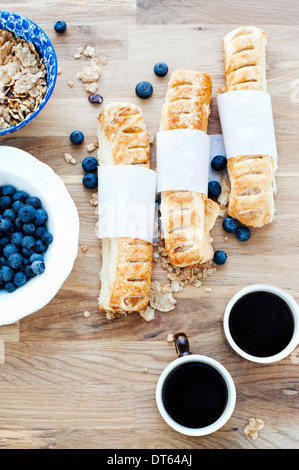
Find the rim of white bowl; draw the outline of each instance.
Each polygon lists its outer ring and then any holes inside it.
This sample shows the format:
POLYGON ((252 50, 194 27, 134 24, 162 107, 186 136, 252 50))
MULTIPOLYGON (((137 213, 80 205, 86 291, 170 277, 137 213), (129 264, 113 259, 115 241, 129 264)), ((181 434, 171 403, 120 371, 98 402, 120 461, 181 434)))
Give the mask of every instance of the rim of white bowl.
POLYGON ((252 362, 266 364, 277 362, 287 357, 299 344, 299 307, 296 301, 290 294, 275 286, 266 284, 254 284, 246 287, 237 292, 229 301, 226 307, 223 320, 224 333, 228 342, 234 351, 244 358, 252 362), (229 323, 229 318, 233 305, 242 297, 250 293, 258 291, 267 292, 275 294, 283 299, 291 309, 294 319, 294 330, 292 338, 288 345, 280 352, 274 355, 267 357, 259 357, 251 355, 242 350, 234 341, 230 332, 229 323))
POLYGON ((61 178, 47 165, 23 150, 14 147, 0 146, 0 185, 11 184, 20 190, 24 190, 33 196, 41 198, 42 205, 48 213, 48 229, 53 235, 53 241, 46 252, 45 257, 46 270, 43 274, 32 279, 12 293, 0 292, 0 325, 13 323, 47 305, 56 295, 72 270, 78 252, 79 232, 79 218, 76 206, 61 178))
POLYGON ((156 388, 156 403, 161 416, 164 420, 171 428, 180 433, 188 436, 199 437, 211 434, 223 427, 230 418, 235 408, 236 400, 236 390, 234 382, 228 370, 220 363, 214 359, 207 356, 192 353, 188 355, 180 357, 171 362, 162 372, 158 380, 156 388), (165 408, 162 397, 162 392, 164 383, 170 372, 180 365, 187 362, 202 362, 215 368, 222 376, 226 384, 228 392, 228 400, 225 409, 220 417, 213 423, 211 425, 200 428, 189 428, 179 424, 170 417, 165 408))

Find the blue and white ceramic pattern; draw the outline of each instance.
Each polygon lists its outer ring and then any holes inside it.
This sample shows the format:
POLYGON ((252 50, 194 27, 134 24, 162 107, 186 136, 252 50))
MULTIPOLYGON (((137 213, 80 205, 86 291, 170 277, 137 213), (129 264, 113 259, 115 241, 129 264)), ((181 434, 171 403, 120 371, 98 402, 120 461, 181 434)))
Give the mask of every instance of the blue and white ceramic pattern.
POLYGON ((45 96, 38 108, 21 122, 16 125, 4 130, 0 130, 0 136, 12 133, 22 128, 32 121, 44 107, 51 95, 55 86, 57 75, 57 60, 54 48, 49 38, 39 26, 27 18, 17 14, 0 10, 0 29, 5 29, 26 40, 26 41, 30 41, 35 45, 38 52, 43 59, 47 70, 47 91, 45 96))

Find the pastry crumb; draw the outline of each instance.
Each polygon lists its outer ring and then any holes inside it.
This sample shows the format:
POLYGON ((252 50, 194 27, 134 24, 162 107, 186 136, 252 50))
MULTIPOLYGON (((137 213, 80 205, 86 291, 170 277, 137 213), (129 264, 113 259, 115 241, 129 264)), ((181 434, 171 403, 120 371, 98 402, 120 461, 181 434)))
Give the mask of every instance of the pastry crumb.
POLYGON ((90 65, 84 66, 81 71, 77 72, 77 77, 83 84, 86 91, 91 93, 93 94, 97 91, 98 87, 98 83, 97 83, 100 78, 101 74, 101 70, 100 63, 99 59, 98 59, 94 57, 90 59, 90 65))
POLYGON ((221 175, 221 181, 220 179, 221 187, 221 193, 217 201, 220 207, 220 211, 219 214, 223 217, 227 216, 223 214, 227 213, 227 209, 230 192, 230 183, 229 178, 224 176, 225 175, 221 175))
POLYGON ((91 198, 89 202, 91 206, 97 206, 98 204, 98 193, 93 193, 91 198))
POLYGON ((87 150, 89 153, 92 152, 99 147, 99 145, 98 140, 95 140, 86 146, 87 150))
POLYGON ((107 57, 103 56, 100 56, 100 60, 102 64, 103 65, 107 65, 108 60, 107 57))
POLYGON ((81 246, 81 250, 83 253, 87 251, 88 251, 89 247, 90 246, 86 244, 82 244, 81 246))
POLYGON ((149 306, 147 308, 139 312, 140 315, 144 320, 149 321, 153 320, 155 316, 155 310, 149 306))
POLYGON ((258 432, 264 428, 264 422, 262 419, 253 417, 248 419, 248 424, 244 429, 244 433, 245 435, 250 437, 252 440, 256 440, 258 436, 258 432))
POLYGON ((71 78, 68 82, 68 86, 72 88, 74 86, 74 82, 71 78))
POLYGON ((152 281, 151 285, 150 296, 150 305, 152 308, 161 312, 167 312, 175 308, 176 301, 173 296, 172 293, 171 285, 157 281, 152 281))
POLYGON ((78 162, 76 160, 71 154, 67 153, 64 153, 64 158, 66 162, 74 165, 78 162))
POLYGON ((154 133, 150 131, 148 131, 149 144, 152 144, 154 141, 154 133))
POLYGON ((148 371, 148 368, 144 367, 142 370, 143 373, 148 373, 149 369, 148 371))
POLYGON ((168 334, 167 338, 167 342, 170 343, 172 343, 174 341, 174 337, 173 334, 168 334))
POLYGON ((91 315, 90 311, 88 311, 86 310, 83 315, 85 318, 90 318, 91 316, 91 315))
POLYGON ((212 292, 212 288, 210 288, 206 287, 205 290, 207 293, 211 293, 212 292))
POLYGON ((57 73, 57 75, 60 75, 62 73, 62 69, 58 66, 57 73))
POLYGON ((79 60, 77 59, 81 59, 82 55, 83 54, 77 53, 73 56, 75 58, 73 59, 79 60))

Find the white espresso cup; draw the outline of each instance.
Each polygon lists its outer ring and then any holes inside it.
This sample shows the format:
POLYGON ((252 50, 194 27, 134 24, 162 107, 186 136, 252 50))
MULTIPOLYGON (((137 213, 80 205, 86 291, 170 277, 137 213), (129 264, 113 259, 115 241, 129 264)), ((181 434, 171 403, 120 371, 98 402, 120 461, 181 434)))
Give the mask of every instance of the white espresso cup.
POLYGON ((225 310, 223 322, 225 336, 232 349, 242 357, 253 362, 267 364, 276 362, 281 360, 288 356, 297 346, 299 343, 299 307, 297 303, 291 295, 276 287, 264 284, 254 284, 256 285, 251 285, 244 288, 235 294, 228 303, 225 310), (237 345, 232 336, 229 325, 230 315, 232 310, 236 303, 246 295, 255 292, 265 292, 273 294, 283 300, 289 308, 293 316, 294 329, 293 334, 287 346, 275 355, 264 357, 260 357, 252 355, 246 352, 237 345))
MULTIPOLYGON (((234 411, 236 400, 236 389, 232 378, 228 371, 217 361, 209 357, 191 353, 187 337, 184 333, 177 333, 174 338, 175 347, 179 357, 170 363, 163 371, 159 378, 156 389, 156 401, 158 409, 162 417, 168 425, 176 431, 185 435, 192 436, 202 436, 210 434, 221 428, 229 419, 234 411), (220 374, 225 384, 227 393, 227 399, 224 409, 218 419, 208 426, 196 428, 183 426, 177 422, 171 417, 166 409, 163 399, 163 392, 166 380, 172 371, 174 371, 177 367, 189 362, 197 362, 205 364, 211 367, 220 374)), ((183 384, 187 386, 189 384, 183 384)))

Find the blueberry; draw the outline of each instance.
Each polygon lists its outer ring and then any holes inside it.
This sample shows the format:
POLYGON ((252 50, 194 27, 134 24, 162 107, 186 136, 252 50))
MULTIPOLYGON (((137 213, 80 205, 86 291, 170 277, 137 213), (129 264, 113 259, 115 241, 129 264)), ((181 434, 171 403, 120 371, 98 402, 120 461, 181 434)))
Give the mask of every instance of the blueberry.
POLYGON ((25 275, 27 278, 34 277, 35 275, 32 270, 31 265, 28 265, 28 264, 24 266, 23 271, 25 275))
POLYGON ((30 258, 30 257, 34 252, 34 250, 32 249, 28 249, 23 247, 21 250, 21 253, 24 258, 30 258))
POLYGON ((36 212, 35 208, 32 205, 26 204, 20 208, 18 212, 18 216, 23 223, 29 223, 34 221, 35 219, 36 212))
POLYGON ((7 218, 13 222, 15 221, 16 217, 16 216, 15 212, 11 209, 6 209, 3 214, 3 217, 7 218))
POLYGON ((0 199, 0 209, 2 209, 4 211, 9 208, 11 207, 12 201, 12 197, 10 196, 2 196, 0 199))
POLYGON ((10 266, 14 269, 19 269, 23 264, 23 256, 19 253, 14 253, 10 255, 8 259, 9 265, 10 266))
POLYGON ((239 226, 239 222, 235 219, 229 216, 228 216, 224 218, 223 223, 223 228, 226 232, 231 233, 235 233, 239 226))
POLYGON ((220 250, 217 250, 214 254, 214 260, 217 265, 222 265, 226 262, 227 258, 227 257, 226 253, 220 250))
POLYGON ((153 93, 153 87, 150 83, 146 81, 141 81, 143 82, 140 82, 136 85, 135 92, 138 97, 142 99, 146 99, 150 97, 153 93))
POLYGON ((35 244, 34 248, 37 253, 44 253, 47 249, 47 245, 43 243, 40 239, 37 239, 35 243, 35 244))
POLYGON ((15 226, 16 230, 21 231, 22 231, 22 227, 23 225, 20 219, 17 217, 14 224, 15 224, 15 226))
POLYGON ((217 181, 210 181, 208 184, 208 197, 211 198, 217 198, 220 196, 221 192, 221 186, 219 182, 217 181))
POLYGON ((213 170, 217 171, 221 171, 225 169, 227 165, 227 160, 225 156, 219 155, 217 155, 212 159, 211 164, 213 170))
POLYGON ((46 231, 46 227, 43 226, 39 226, 36 230, 35 233, 35 237, 37 238, 41 238, 41 237, 47 230, 46 231))
POLYGON ((2 217, 0 221, 0 233, 3 233, 7 235, 11 235, 13 233, 14 229, 13 223, 12 223, 10 219, 2 217))
POLYGON ((57 33, 64 33, 66 31, 67 27, 66 22, 61 20, 57 21, 54 25, 54 28, 57 33))
POLYGON ((92 173, 88 173, 84 176, 82 181, 84 186, 88 189, 93 189, 97 187, 98 185, 98 178, 96 174, 92 173))
POLYGON ((18 252, 18 248, 15 245, 11 244, 7 244, 3 249, 3 255, 7 260, 10 256, 10 255, 18 252))
POLYGON ((10 266, 6 265, 2 265, 0 269, 0 279, 5 282, 11 281, 13 277, 14 273, 13 269, 10 266))
POLYGON ((4 265, 7 265, 8 267, 8 260, 3 256, 1 256, 0 259, 0 267, 4 265))
POLYGON ((16 289, 16 287, 14 283, 12 282, 6 282, 4 286, 5 290, 9 293, 13 293, 16 289))
POLYGON ((239 228, 238 228, 236 232, 236 236, 238 240, 244 242, 250 239, 251 235, 251 232, 249 228, 244 226, 239 228))
POLYGON ((11 236, 11 243, 17 247, 21 247, 22 246, 22 242, 24 235, 20 232, 14 232, 11 236))
POLYGON ((82 164, 83 170, 87 172, 92 172, 96 170, 98 165, 98 164, 97 160, 93 157, 87 157, 83 160, 82 164))
POLYGON ((2 195, 4 196, 9 195, 7 196, 12 196, 16 191, 15 187, 11 185, 7 185, 2 187, 2 195))
POLYGON ((18 201, 16 200, 23 202, 24 204, 26 200, 29 196, 26 192, 21 190, 22 191, 16 191, 12 197, 13 201, 18 201))
POLYGON ((37 209, 35 213, 35 218, 34 222, 36 226, 40 226, 44 224, 47 221, 48 217, 47 213, 44 209, 40 208, 41 209, 37 209))
POLYGON ((37 253, 34 253, 30 256, 29 261, 31 265, 34 261, 38 260, 43 261, 44 261, 44 259, 42 255, 37 253))
POLYGON ((35 275, 39 275, 43 273, 45 270, 45 265, 41 260, 37 260, 33 262, 31 266, 32 270, 35 275))
POLYGON ((25 203, 20 200, 16 200, 18 201, 14 201, 12 205, 12 210, 16 213, 18 213, 19 210, 24 204, 25 203))
POLYGON ((82 143, 84 140, 84 135, 81 131, 75 130, 77 131, 73 131, 70 135, 70 140, 72 143, 77 145, 82 143))
POLYGON ((41 202, 39 198, 37 197, 31 197, 27 198, 25 202, 27 203, 25 204, 29 204, 31 205, 36 209, 41 208, 41 202))
POLYGON ((10 243, 10 241, 9 237, 5 236, 1 238, 0 239, 0 248, 2 248, 6 245, 10 243))
POLYGON ((47 231, 41 236, 41 241, 46 245, 52 244, 50 243, 53 241, 53 237, 52 234, 47 231))
POLYGON ((35 225, 32 223, 25 223, 22 228, 22 231, 24 235, 33 235, 35 232, 35 225))
POLYGON ((160 62, 156 64, 155 63, 154 70, 155 74, 160 77, 161 77, 165 76, 168 72, 168 67, 166 63, 160 62))
POLYGON ((31 250, 35 245, 35 240, 33 236, 27 235, 23 237, 22 244, 23 248, 28 249, 26 250, 31 250))
POLYGON ((16 285, 14 286, 20 287, 24 285, 26 283, 27 279, 25 273, 21 271, 19 271, 14 275, 13 282, 16 285))
POLYGON ((89 95, 88 98, 89 102, 93 104, 101 104, 103 101, 103 97, 101 95, 97 94, 92 94, 94 95, 89 95))

